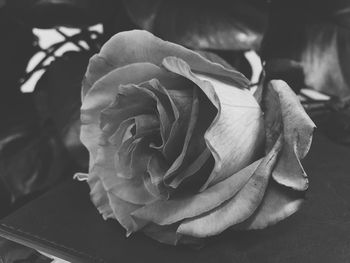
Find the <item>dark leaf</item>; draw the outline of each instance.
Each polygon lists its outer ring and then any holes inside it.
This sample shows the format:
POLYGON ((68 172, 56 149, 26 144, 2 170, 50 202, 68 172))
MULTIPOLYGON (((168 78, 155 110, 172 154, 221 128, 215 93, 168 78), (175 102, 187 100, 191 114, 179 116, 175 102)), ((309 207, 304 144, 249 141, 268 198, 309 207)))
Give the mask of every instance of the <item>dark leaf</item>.
POLYGON ((1 97, 0 110, 2 123, 0 133, 0 187, 4 189, 1 194, 6 196, 1 201, 5 203, 1 208, 2 215, 7 214, 12 205, 20 199, 24 202, 27 195, 43 191, 54 185, 65 176, 69 176, 70 162, 62 146, 57 139, 48 123, 44 126, 38 121, 38 117, 32 101, 31 93, 14 97, 1 97))
POLYGON ((275 0, 271 5, 269 26, 262 45, 262 57, 265 62, 266 80, 275 79, 282 79, 289 83, 295 92, 299 92, 301 88, 310 88, 334 97, 326 106, 328 111, 315 116, 319 128, 325 132, 336 141, 345 143, 349 141, 350 131, 348 126, 349 120, 348 107, 345 107, 350 97, 350 11, 350 1, 346 0, 324 1, 309 0, 305 1, 275 0))
POLYGON ((112 16, 118 4, 118 1, 112 0, 33 0, 11 0, 8 4, 9 8, 15 16, 34 27, 49 28, 59 26, 86 27, 101 22, 108 17, 112 16))
POLYGON ((157 0, 140 1, 134 0, 125 0, 124 3, 133 21, 142 28, 152 32, 162 38, 191 48, 198 49, 239 50, 259 49, 261 40, 267 23, 267 4, 263 1, 253 0, 249 1, 237 0, 201 1, 197 0, 185 1, 157 0))
POLYGON ((9 14, 7 9, 3 8, 0 11, 0 33, 1 37, 0 46, 0 84, 1 96, 7 96, 8 93, 14 93, 19 92, 19 81, 24 73, 29 60, 36 50, 35 45, 36 40, 31 28, 17 21, 9 14))
POLYGON ((305 87, 309 87, 328 94, 340 97, 350 93, 349 89, 348 70, 347 64, 349 64, 350 58, 350 30, 345 28, 344 21, 350 17, 350 13, 347 11, 350 6, 350 2, 342 0, 328 1, 320 1, 310 0, 304 1, 276 0, 271 3, 269 27, 265 35, 262 46, 262 57, 266 64, 266 72, 267 80, 275 78, 280 78, 288 82, 296 92, 305 87))
POLYGON ((87 168, 88 164, 88 156, 85 148, 81 143, 79 138, 80 130, 80 114, 81 98, 80 100, 82 80, 91 54, 89 53, 67 52, 51 64, 38 83, 35 90, 36 104, 41 114, 41 118, 53 121, 54 127, 62 142, 65 147, 69 152, 72 158, 79 164, 81 168, 87 168))

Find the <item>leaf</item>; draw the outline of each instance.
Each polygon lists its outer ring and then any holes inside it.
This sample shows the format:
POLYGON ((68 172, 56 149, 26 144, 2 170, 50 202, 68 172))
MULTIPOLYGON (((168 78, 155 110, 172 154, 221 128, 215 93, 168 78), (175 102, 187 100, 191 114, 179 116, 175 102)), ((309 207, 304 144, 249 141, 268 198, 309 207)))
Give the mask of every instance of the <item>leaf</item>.
MULTIPOLYGON (((36 51, 35 45, 34 44, 36 40, 31 28, 26 26, 11 15, 6 8, 0 8, 0 32, 2 39, 0 42, 0 71, 3 72, 0 76, 0 81, 1 85, 0 89, 1 93, 1 97, 11 96, 20 93, 20 80, 25 73, 27 64, 36 51)), ((6 1, 8 3, 13 1, 6 1)))
POLYGON ((0 103, 0 107, 4 107, 0 112, 2 115, 2 123, 0 131, 0 180, 10 195, 10 199, 12 204, 20 200, 24 201, 27 196, 43 191, 57 183, 68 175, 73 166, 66 153, 59 141, 50 124, 42 125, 39 121, 32 99, 32 94, 22 95, 14 98, 14 100, 4 97, 0 97, 5 103, 0 103), (13 110, 9 111, 8 105, 13 110))
POLYGON ((350 96, 350 83, 346 74, 346 66, 342 61, 346 61, 350 59, 350 53, 346 52, 346 48, 350 42, 350 33, 346 30, 339 28, 335 25, 330 25, 322 22, 320 25, 309 26, 306 28, 308 35, 306 44, 302 54, 301 61, 304 67, 305 79, 305 84, 310 87, 318 91, 341 98, 346 96, 350 96), (339 40, 343 37, 342 41, 339 40))
POLYGON ((236 195, 218 207, 206 213, 195 218, 187 219, 181 223, 177 231, 178 233, 201 238, 219 234, 229 227, 242 222, 251 216, 260 204, 262 200, 279 153, 281 149, 282 138, 280 137, 277 141, 272 150, 263 158, 258 162, 258 166, 248 181, 236 195))
POLYGON ((119 1, 105 0, 100 1, 92 0, 85 0, 83 1, 75 0, 14 0, 12 1, 8 1, 7 7, 8 5, 9 10, 31 27, 48 28, 52 28, 58 26, 85 27, 93 25, 101 22, 108 17, 110 18, 115 10, 120 7, 119 1))
POLYGON ((262 46, 262 54, 268 79, 281 79, 285 81, 297 92, 302 88, 311 88, 340 98, 350 94, 349 83, 346 64, 349 59, 349 48, 350 34, 348 29, 350 26, 349 20, 347 20, 349 6, 347 1, 282 1, 272 1, 271 6, 270 25, 266 33, 262 46))
POLYGON ((260 44, 267 22, 267 4, 257 1, 246 1, 234 0, 229 1, 223 0, 214 2, 212 1, 206 2, 193 0, 185 2, 177 2, 166 0, 153 0, 149 1, 124 1, 127 10, 133 21, 142 28, 152 32, 163 39, 196 49, 239 50, 259 49, 260 44))
POLYGON ((55 130, 71 156, 81 168, 86 171, 88 168, 88 156, 85 148, 80 141, 79 137, 80 133, 80 108, 81 104, 80 100, 81 82, 88 63, 89 58, 91 54, 87 52, 66 52, 49 65, 47 69, 36 85, 34 94, 35 98, 36 106, 39 112, 43 122, 53 121, 55 130))

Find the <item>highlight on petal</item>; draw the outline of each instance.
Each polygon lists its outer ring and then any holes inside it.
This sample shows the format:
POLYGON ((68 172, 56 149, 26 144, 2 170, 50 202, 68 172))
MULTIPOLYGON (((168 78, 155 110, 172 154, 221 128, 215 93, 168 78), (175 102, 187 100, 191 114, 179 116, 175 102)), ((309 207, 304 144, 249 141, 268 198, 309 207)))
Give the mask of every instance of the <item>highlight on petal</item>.
POLYGON ((160 200, 145 206, 131 213, 133 217, 153 222, 159 225, 167 225, 175 223, 183 219, 197 216, 215 208, 235 195, 245 185, 256 170, 261 161, 259 160, 248 166, 224 180, 214 185, 199 193, 169 200, 160 200))
POLYGON ((312 137, 315 126, 309 116, 307 115, 295 94, 283 80, 273 80, 268 83, 263 102, 263 107, 265 110, 265 120, 267 139, 266 151, 270 149, 269 148, 277 136, 282 132, 284 143, 282 153, 273 172, 273 178, 279 183, 297 190, 306 190, 308 187, 308 180, 299 160, 304 158, 308 151, 311 145, 312 137))
POLYGON ((211 151, 215 159, 215 167, 208 180, 202 188, 202 190, 228 177, 251 163, 257 159, 264 140, 264 124, 260 107, 251 93, 247 90, 243 90, 214 79, 209 76, 192 73, 188 64, 183 60, 173 57, 168 57, 164 59, 163 64, 169 71, 183 76, 191 80, 202 90, 217 109, 218 113, 205 135, 206 144, 211 151))
POLYGON ((88 92, 82 102, 81 113, 81 129, 80 138, 82 142, 89 151, 90 155, 89 167, 91 168, 96 158, 97 150, 101 134, 101 130, 99 124, 99 119, 101 111, 114 101, 118 92, 118 86, 133 83, 140 83, 149 80, 149 78, 157 78, 164 73, 160 68, 148 63, 139 63, 126 66, 125 67, 116 69, 100 79, 88 92), (133 74, 128 74, 133 71, 133 74))
POLYGON ((88 149, 90 153, 90 161, 89 168, 93 165, 96 155, 97 147, 101 133, 99 119, 101 111, 111 104, 115 99, 119 91, 119 87, 128 84, 138 84, 153 79, 157 79, 160 83, 165 83, 168 87, 173 89, 178 86, 181 87, 188 85, 188 81, 183 78, 170 73, 161 68, 149 63, 134 63, 121 68, 118 68, 110 72, 95 83, 91 89, 86 94, 82 102, 81 113, 81 129, 80 138, 82 142, 88 149))
POLYGON ((247 221, 243 223, 243 227, 239 228, 250 229, 261 229, 274 224, 288 217, 297 211, 300 207, 304 201, 302 192, 293 191, 293 190, 277 184, 276 182, 271 181, 267 189, 264 197, 259 207, 251 217, 247 221))
POLYGON ((90 193, 91 199, 94 204, 104 219, 112 218, 114 217, 112 208, 109 203, 108 196, 105 190, 101 181, 98 177, 95 177, 91 178, 91 176, 89 182, 90 189, 90 193))
POLYGON ((281 137, 280 137, 275 144, 273 148, 266 157, 262 158, 257 168, 254 173, 249 179, 242 189, 234 196, 229 200, 211 211, 195 218, 188 219, 181 223, 177 231, 178 233, 201 238, 219 234, 228 228, 242 222, 252 215, 261 202, 268 184, 271 174, 282 146, 281 137))
POLYGON ((129 178, 125 178, 117 176, 117 171, 114 165, 114 157, 116 149, 112 146, 99 147, 96 161, 90 169, 89 174, 90 178, 96 177, 100 179, 102 183, 105 190, 110 192, 119 198, 133 204, 142 205, 153 202, 158 199, 148 191, 145 186, 143 176, 146 176, 143 174, 138 175, 140 176, 129 178))
MULTIPOLYGON (((161 40, 149 32, 140 30, 131 30, 133 31, 122 32, 115 35, 103 46, 99 54, 93 56, 90 60, 89 66, 85 77, 83 93, 83 97, 95 82, 103 76, 114 69, 123 67, 129 64, 148 62, 160 66, 164 58, 168 56, 175 56, 181 58, 187 62, 194 71, 214 75, 228 79, 239 87, 247 87, 249 81, 240 73, 232 69, 226 69, 221 65, 210 61, 195 52, 176 44, 161 40)), ((135 73, 137 71, 131 71, 135 73)))

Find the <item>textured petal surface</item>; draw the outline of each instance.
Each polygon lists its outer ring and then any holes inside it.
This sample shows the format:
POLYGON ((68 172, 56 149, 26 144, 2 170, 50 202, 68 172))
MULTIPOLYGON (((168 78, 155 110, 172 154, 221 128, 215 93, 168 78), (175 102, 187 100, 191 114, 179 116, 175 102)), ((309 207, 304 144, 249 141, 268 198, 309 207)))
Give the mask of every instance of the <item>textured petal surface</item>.
POLYGON ((82 102, 81 113, 81 129, 80 138, 82 142, 88 149, 90 153, 90 162, 89 167, 92 167, 97 153, 97 148, 101 134, 99 119, 101 111, 114 101, 119 90, 118 89, 119 85, 124 85, 133 83, 137 84, 155 78, 160 79, 160 75, 164 76, 164 72, 157 66, 147 63, 138 63, 125 66, 126 67, 116 69, 99 80, 89 91, 89 93, 82 102), (129 73, 133 71, 133 75, 129 73))
POLYGON ((243 223, 245 229, 261 229, 274 224, 288 217, 294 213, 299 209, 302 204, 304 200, 300 192, 297 192, 272 182, 269 185, 266 191, 265 195, 261 204, 252 217, 247 220, 247 222, 243 223))
POLYGON ((194 71, 220 76, 228 79, 240 87, 246 87, 249 82, 242 74, 232 69, 227 69, 219 64, 213 63, 203 57, 195 52, 176 44, 161 40, 150 33, 146 31, 136 30, 131 31, 122 32, 114 36, 104 45, 99 53, 91 58, 85 79, 82 97, 84 97, 87 92, 97 80, 112 70, 132 63, 147 62, 157 65, 161 65, 163 59, 168 56, 175 56, 184 59, 194 71))
POLYGON ((312 137, 315 126, 302 107, 296 95, 283 80, 273 80, 268 84, 265 96, 263 100, 265 111, 265 121, 267 137, 267 151, 277 136, 282 132, 284 141, 283 150, 275 169, 273 173, 273 178, 279 183, 297 190, 306 190, 308 186, 308 180, 299 160, 304 158, 308 151, 311 145, 312 137))
POLYGON ((242 222, 254 213, 263 198, 271 174, 281 148, 281 137, 267 156, 262 159, 257 168, 246 184, 234 197, 215 209, 205 214, 193 219, 185 220, 179 227, 177 231, 179 233, 196 237, 205 237, 219 234, 229 227, 242 222))
POLYGON ((101 214, 105 220, 109 218, 113 218, 113 211, 109 203, 107 192, 105 190, 101 181, 98 177, 93 177, 95 178, 90 178, 89 182, 88 182, 90 186, 90 193, 91 199, 94 204, 101 214))
POLYGON ((90 170, 89 174, 91 178, 97 177, 101 180, 105 190, 110 192, 119 198, 133 204, 144 204, 153 202, 158 199, 148 191, 144 185, 143 174, 140 174, 139 176, 128 179, 117 176, 118 168, 116 171, 114 164, 115 147, 111 146, 105 146, 99 148, 96 161, 93 166, 90 170))
POLYGON ((243 187, 254 173, 260 162, 261 161, 257 161, 221 182, 208 188, 203 192, 190 196, 164 201, 157 201, 141 208, 132 213, 133 217, 142 219, 153 222, 160 225, 167 225, 172 224, 181 220, 199 215, 213 209, 232 197, 243 187))
POLYGON ((83 83, 81 115, 81 139, 90 152, 89 175, 87 179, 91 189, 91 199, 104 218, 115 218, 127 231, 127 235, 142 229, 148 235, 164 243, 170 244, 198 242, 200 238, 215 235, 229 228, 258 229, 275 223, 295 212, 302 202, 301 193, 293 190, 303 190, 307 189, 307 178, 299 161, 307 154, 310 147, 314 125, 304 111, 295 95, 283 81, 271 81, 258 101, 247 88, 249 82, 242 74, 212 62, 190 50, 162 40, 145 31, 134 30, 117 34, 103 46, 101 52, 92 58, 83 83))
POLYGON ((215 159, 215 167, 209 178, 202 189, 214 184, 228 177, 256 160, 264 141, 264 126, 261 109, 255 99, 248 90, 243 90, 234 87, 205 75, 193 74, 188 64, 183 60, 173 57, 166 57, 163 62, 164 66, 169 70, 185 77, 196 83, 216 107, 218 111, 217 115, 205 135, 206 142, 215 159))

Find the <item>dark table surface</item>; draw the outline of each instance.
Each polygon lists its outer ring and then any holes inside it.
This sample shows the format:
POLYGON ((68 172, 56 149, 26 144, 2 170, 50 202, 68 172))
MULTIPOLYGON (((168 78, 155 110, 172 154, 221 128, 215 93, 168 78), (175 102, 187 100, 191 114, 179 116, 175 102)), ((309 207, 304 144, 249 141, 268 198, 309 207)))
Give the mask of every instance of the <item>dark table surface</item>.
POLYGON ((180 262, 232 262, 245 263, 304 262, 311 263, 316 262, 339 263, 350 262, 350 148, 335 144, 321 135, 317 135, 314 140, 312 149, 307 158, 303 162, 310 179, 310 187, 306 196, 306 201, 299 212, 278 224, 263 230, 246 232, 230 232, 210 240, 204 248, 197 250, 185 247, 172 247, 158 243, 140 234, 127 238, 123 229, 115 220, 104 221, 90 202, 86 183, 70 181, 63 184, 0 221, 0 235, 16 242, 32 247, 73 262, 180 262))

